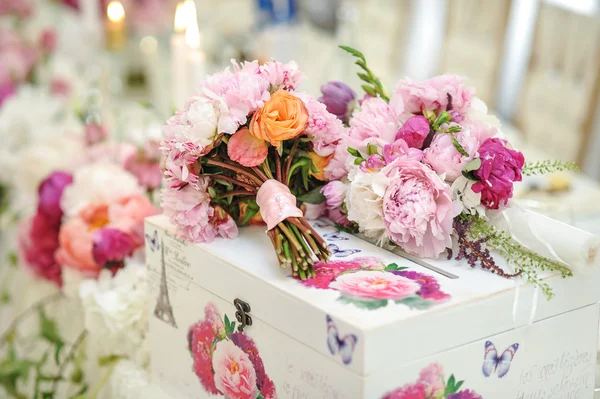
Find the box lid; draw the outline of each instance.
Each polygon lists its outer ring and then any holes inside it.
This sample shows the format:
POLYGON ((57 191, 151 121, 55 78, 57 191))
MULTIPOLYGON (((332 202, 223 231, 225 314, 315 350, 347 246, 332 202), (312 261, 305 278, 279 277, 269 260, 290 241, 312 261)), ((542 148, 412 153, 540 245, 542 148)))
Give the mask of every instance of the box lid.
MULTIPOLYGON (((238 298, 250 304, 252 317, 257 318, 328 357, 332 357, 357 373, 365 376, 388 367, 390 358, 397 364, 405 363, 565 312, 596 302, 600 299, 600 273, 596 272, 564 279, 557 275, 544 276, 557 295, 549 301, 523 280, 508 280, 455 260, 427 260, 439 273, 338 230, 326 221, 312 222, 315 228, 331 246, 333 253, 330 263, 317 268, 317 277, 303 282, 291 277, 289 271, 280 269, 270 242, 262 227, 241 228, 238 238, 233 240, 219 239, 209 244, 191 244, 173 237, 175 229, 163 215, 146 219, 146 234, 153 237, 155 231, 174 267, 169 270, 169 278, 182 279, 198 285, 231 303, 238 298)), ((505 266, 498 255, 496 264, 505 266)), ((147 249, 148 256, 158 256, 152 253, 147 249)))

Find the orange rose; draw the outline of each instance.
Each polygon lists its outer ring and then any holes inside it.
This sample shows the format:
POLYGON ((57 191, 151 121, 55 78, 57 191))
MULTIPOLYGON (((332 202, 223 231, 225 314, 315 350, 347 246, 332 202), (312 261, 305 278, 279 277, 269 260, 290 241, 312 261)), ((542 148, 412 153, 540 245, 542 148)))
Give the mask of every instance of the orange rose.
POLYGON ((310 152, 307 154, 312 161, 314 165, 318 170, 318 172, 310 171, 310 175, 314 176, 317 179, 321 181, 326 181, 324 173, 325 169, 333 156, 333 154, 326 157, 322 157, 314 152, 310 152))
POLYGON ((278 90, 273 94, 268 102, 266 102, 263 108, 256 111, 250 123, 250 133, 254 136, 263 140, 268 141, 278 149, 281 141, 294 138, 301 134, 306 128, 308 120, 308 111, 303 101, 297 97, 283 90, 278 90))

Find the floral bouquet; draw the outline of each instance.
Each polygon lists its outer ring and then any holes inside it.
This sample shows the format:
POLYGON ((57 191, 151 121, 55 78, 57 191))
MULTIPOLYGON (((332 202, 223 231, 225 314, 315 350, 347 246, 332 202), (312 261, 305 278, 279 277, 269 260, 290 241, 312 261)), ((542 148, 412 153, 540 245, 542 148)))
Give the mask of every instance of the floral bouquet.
POLYGON ((264 365, 254 341, 248 336, 241 332, 235 332, 235 322, 231 322, 226 314, 224 320, 215 305, 209 302, 204 309, 205 319, 194 323, 188 330, 188 346, 194 362, 193 367, 194 372, 198 377, 205 391, 212 395, 223 395, 228 398, 237 399, 273 399, 277 398, 275 385, 266 373, 264 365))
POLYGON ((512 197, 514 183, 522 180, 522 175, 576 167, 570 163, 548 162, 532 165, 525 163, 524 156, 500 136, 498 119, 488 114, 485 104, 474 95, 474 90, 465 86, 462 78, 444 74, 422 82, 401 80, 390 98, 368 66, 364 56, 356 50, 341 46, 359 59, 355 62, 365 71, 359 74, 367 95, 350 117, 348 131, 332 162, 345 166, 346 173, 337 181, 330 182, 323 190, 329 207, 341 209, 347 219, 341 224, 363 233, 367 238, 380 244, 391 243, 416 256, 435 258, 445 251, 452 257, 452 246, 458 247, 457 259, 466 258, 470 266, 478 265, 504 277, 513 277, 524 274, 551 296, 550 288, 538 278, 536 269, 559 271, 564 277, 572 274, 564 264, 543 257, 528 250, 491 223, 512 197), (508 272, 496 265, 490 253, 489 248, 497 249, 516 270, 508 272))
POLYGON ((264 221, 281 266, 292 268, 293 274, 303 279, 314 275, 313 269, 314 257, 326 262, 329 253, 327 245, 305 220, 298 203, 318 204, 325 199, 320 192, 325 182, 331 179, 334 166, 330 161, 343 135, 344 127, 340 120, 326 110, 326 106, 307 94, 295 91, 302 77, 295 63, 283 64, 273 61, 260 66, 257 61, 234 66, 233 72, 228 69, 206 78, 199 93, 186 101, 184 108, 168 121, 161 147, 165 160, 167 186, 163 193, 162 204, 165 213, 178 228, 178 235, 193 242, 211 242, 217 236, 231 238, 237 236, 237 226, 264 221))

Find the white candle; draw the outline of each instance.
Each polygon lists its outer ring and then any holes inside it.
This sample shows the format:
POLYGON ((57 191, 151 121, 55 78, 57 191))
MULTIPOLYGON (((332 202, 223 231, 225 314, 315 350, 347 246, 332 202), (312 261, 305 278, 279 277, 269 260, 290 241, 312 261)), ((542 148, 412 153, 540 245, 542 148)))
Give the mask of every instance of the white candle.
POLYGON ((188 83, 188 96, 195 95, 198 91, 199 86, 203 80, 206 74, 205 65, 205 54, 201 51, 200 34, 197 21, 195 5, 192 1, 190 9, 190 18, 186 27, 185 38, 186 46, 188 47, 187 62, 188 74, 189 78, 188 83))
POLYGON ((181 2, 177 6, 174 24, 174 33, 171 38, 171 66, 172 88, 172 99, 174 107, 181 108, 186 99, 188 91, 186 87, 188 77, 186 53, 187 49, 185 41, 185 32, 189 16, 188 13, 188 3, 181 2))
POLYGON ((121 51, 125 45, 126 39, 125 12, 122 4, 118 1, 111 1, 107 7, 106 34, 106 41, 108 49, 115 51, 121 51))

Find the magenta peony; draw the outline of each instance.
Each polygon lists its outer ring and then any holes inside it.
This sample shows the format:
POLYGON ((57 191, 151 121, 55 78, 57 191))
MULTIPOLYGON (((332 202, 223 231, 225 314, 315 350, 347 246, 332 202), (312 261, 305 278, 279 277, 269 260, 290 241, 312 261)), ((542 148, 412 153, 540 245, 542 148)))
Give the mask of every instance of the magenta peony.
POLYGON ((22 265, 34 274, 35 276, 52 282, 58 286, 62 286, 62 277, 61 266, 55 259, 55 253, 59 245, 58 237, 60 225, 49 219, 42 213, 38 212, 33 218, 25 220, 20 226, 19 237, 19 256, 22 265))
POLYGON ((473 173, 481 180, 472 186, 472 190, 476 193, 481 193, 481 203, 489 209, 497 209, 502 205, 506 205, 513 194, 513 182, 522 180, 522 169, 524 165, 524 158, 523 154, 517 151, 506 147, 507 143, 504 139, 492 138, 484 141, 478 151, 482 163, 479 169, 473 173))
POLYGON ((38 211, 44 214, 50 220, 56 223, 59 223, 62 216, 63 212, 60 206, 60 201, 64 188, 72 183, 73 179, 70 174, 58 171, 51 174, 51 175, 41 182, 38 188, 38 194, 39 198, 38 205, 38 211))
POLYGON ((216 337, 213 327, 209 321, 204 321, 193 324, 188 331, 188 345, 193 357, 193 369, 195 373, 199 378, 204 390, 213 395, 221 394, 215 385, 215 378, 211 360, 212 350, 212 344, 216 337))
POLYGON ((125 257, 130 256, 134 248, 134 242, 130 235, 120 230, 112 228, 102 228, 94 232, 92 236, 93 247, 92 248, 92 253, 95 263, 103 267, 109 267, 123 264, 125 257))
POLYGON ((410 118, 401 126, 396 135, 396 140, 403 139, 407 143, 409 147, 421 149, 430 131, 430 125, 428 120, 423 116, 414 116, 410 118))
POLYGON ((427 389, 426 385, 421 382, 419 382, 412 384, 408 384, 394 390, 385 394, 381 399, 429 399, 426 389, 427 389))
POLYGON ((448 395, 447 399, 483 399, 482 395, 481 395, 474 391, 470 390, 462 390, 458 392, 457 393, 448 395))
POLYGON ((428 167, 416 161, 399 159, 388 165, 382 172, 391 180, 383 197, 383 222, 388 237, 407 251, 418 256, 435 258, 447 248, 451 246, 451 236, 454 213, 449 186, 443 182, 437 174, 428 167))

